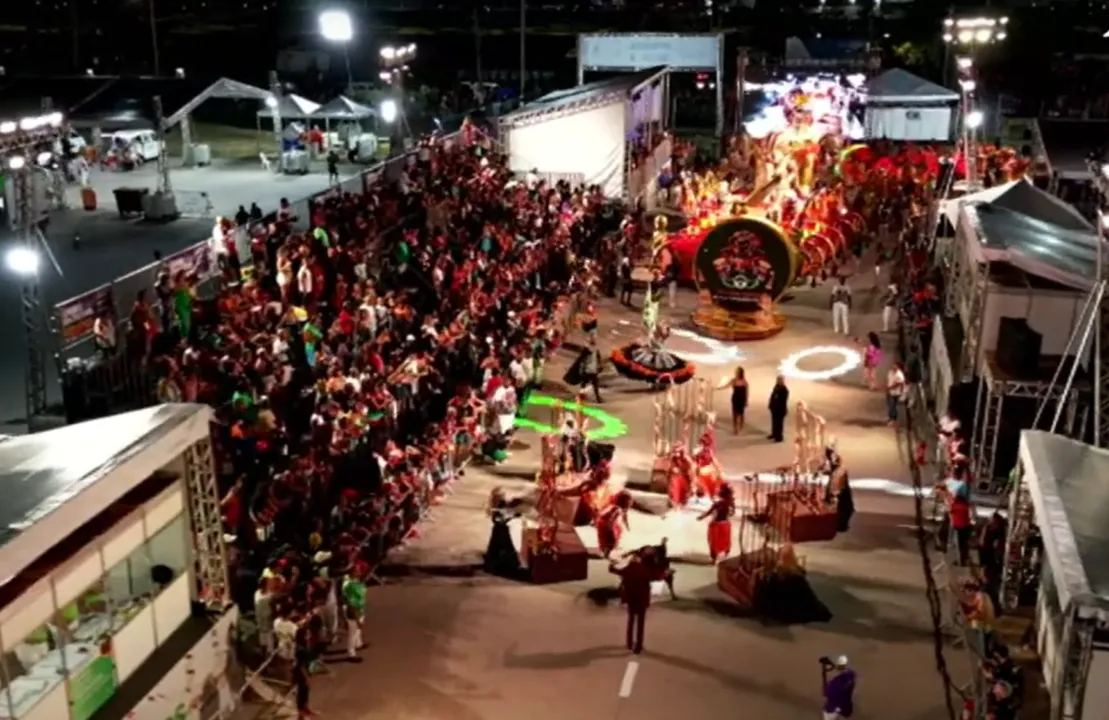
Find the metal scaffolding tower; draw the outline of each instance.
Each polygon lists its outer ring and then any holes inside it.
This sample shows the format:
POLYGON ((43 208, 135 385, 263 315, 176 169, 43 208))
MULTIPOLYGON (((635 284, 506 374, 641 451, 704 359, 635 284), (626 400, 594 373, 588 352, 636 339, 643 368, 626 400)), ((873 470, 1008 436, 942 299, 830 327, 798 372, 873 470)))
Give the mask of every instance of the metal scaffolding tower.
MULTIPOLYGON (((25 331, 26 347, 25 372, 25 416, 29 427, 33 419, 43 414, 47 405, 46 372, 44 346, 44 336, 46 332, 44 308, 41 301, 40 274, 36 266, 20 276, 20 292, 21 316, 25 331)), ((38 257, 40 253, 40 232, 37 226, 33 197, 33 170, 26 162, 9 164, 12 175, 17 229, 17 244, 28 251, 30 257, 38 257)))
MULTIPOLYGON (((1103 448, 1109 448, 1109 388, 1109 304, 1103 300, 1098 305, 1098 318, 1095 326, 1094 343, 1094 352, 1096 367, 1094 375, 1094 444, 1103 448)), ((1103 208, 1099 208, 1097 220, 1097 246, 1095 255, 1097 262, 1097 280, 1104 282, 1109 280, 1109 264, 1105 257, 1106 225, 1109 219, 1103 208)), ((1102 206, 1109 205, 1109 164, 1090 162, 1089 168, 1093 178, 1093 184, 1100 197, 1102 206)))
POLYGON ((195 563, 196 577, 202 588, 202 601, 209 610, 223 611, 231 602, 230 584, 220 509, 220 501, 211 440, 206 438, 189 447, 185 454, 186 480, 190 514, 191 532, 196 544, 195 563))

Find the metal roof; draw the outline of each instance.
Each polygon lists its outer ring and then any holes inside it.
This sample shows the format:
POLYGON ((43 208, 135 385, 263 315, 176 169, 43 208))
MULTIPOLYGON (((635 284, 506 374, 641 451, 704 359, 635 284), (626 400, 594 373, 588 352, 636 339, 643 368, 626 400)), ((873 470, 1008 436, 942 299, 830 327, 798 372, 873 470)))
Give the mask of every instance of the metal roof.
POLYGON ((663 75, 668 70, 664 65, 651 68, 549 93, 525 105, 518 110, 503 117, 501 121, 510 124, 556 112, 572 112, 609 103, 619 98, 626 98, 637 89, 663 75))
POLYGON ((959 99, 958 93, 899 68, 893 68, 868 81, 866 87, 868 100, 883 102, 908 101, 955 101, 959 99))
POLYGON ((207 434, 212 411, 204 405, 172 404, 135 411, 31 435, 11 437, 0 443, 0 560, 0 584, 4 584, 36 560, 55 543, 87 523, 207 434))
POLYGON ((1104 481, 1109 475, 1109 451, 1057 435, 1041 431, 1022 431, 1020 455, 1025 472, 1024 479, 1034 506, 1037 524, 1042 528, 1045 551, 1061 606, 1077 605, 1080 615, 1109 621, 1109 485, 1104 481))

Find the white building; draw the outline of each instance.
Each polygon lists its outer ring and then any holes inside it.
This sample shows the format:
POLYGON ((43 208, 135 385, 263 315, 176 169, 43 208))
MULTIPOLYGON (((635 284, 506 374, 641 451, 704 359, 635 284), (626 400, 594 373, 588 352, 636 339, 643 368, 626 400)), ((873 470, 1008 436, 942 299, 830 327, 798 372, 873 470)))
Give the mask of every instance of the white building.
POLYGON ((509 157, 510 169, 522 175, 534 170, 542 177, 556 181, 560 179, 600 186, 607 197, 635 199, 641 195, 669 157, 669 144, 664 148, 656 147, 648 157, 633 163, 634 148, 638 137, 646 135, 660 136, 667 123, 668 92, 666 67, 658 67, 550 93, 501 118, 501 136, 509 157))
POLYGON ((866 86, 867 99, 864 125, 867 139, 919 142, 946 142, 952 138, 953 122, 960 94, 895 67, 870 80, 866 86))

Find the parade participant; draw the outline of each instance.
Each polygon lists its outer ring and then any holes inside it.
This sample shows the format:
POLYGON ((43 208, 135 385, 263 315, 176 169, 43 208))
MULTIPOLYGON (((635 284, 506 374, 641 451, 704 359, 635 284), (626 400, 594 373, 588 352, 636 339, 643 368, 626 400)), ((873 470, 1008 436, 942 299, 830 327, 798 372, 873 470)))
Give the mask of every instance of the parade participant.
POLYGON ((621 600, 627 610, 626 635, 626 645, 628 650, 636 654, 642 653, 644 644, 646 614, 651 602, 651 584, 654 573, 650 567, 638 558, 632 558, 631 561, 621 567, 610 565, 610 571, 620 576, 621 580, 620 589, 621 600))
POLYGON ((684 444, 679 442, 675 444, 669 455, 668 476, 668 496, 672 508, 679 509, 685 507, 690 497, 694 471, 693 462, 684 444))
POLYGON ((841 276, 832 291, 830 302, 833 329, 835 333, 849 334, 849 313, 852 301, 851 289, 846 283, 847 278, 841 276))
POLYGON ((837 532, 845 532, 849 530, 850 521, 855 511, 852 492, 849 482, 849 476, 840 456, 834 447, 830 446, 825 449, 825 469, 829 476, 825 494, 825 503, 835 505, 837 520, 837 532))
POLYGON ((771 416, 771 432, 767 437, 773 442, 783 442, 785 419, 788 413, 789 391, 784 381, 784 376, 778 375, 767 406, 771 416))
POLYGON ((599 378, 604 360, 596 345, 595 340, 591 338, 587 347, 583 348, 579 355, 564 377, 566 383, 583 388, 592 387, 596 403, 603 403, 599 388, 599 378))
POLYGON ((618 545, 624 532, 629 528, 628 513, 632 500, 631 496, 626 490, 621 490, 612 499, 596 516, 594 522, 597 533, 599 547, 603 557, 607 559, 618 545))
MULTIPOLYGON (((856 672, 849 667, 849 662, 847 656, 840 656, 833 662, 827 662, 832 675, 828 677, 826 669, 823 685, 824 704, 823 709, 823 720, 844 720, 851 717, 854 709, 853 698, 856 682, 856 672)), ((823 665, 827 661, 822 658, 821 661, 823 665)))
POLYGON ((738 435, 745 427, 745 413, 749 397, 749 389, 744 368, 741 366, 736 368, 734 376, 731 382, 731 406, 733 422, 733 434, 738 435))
POLYGON ((674 583, 676 574, 671 565, 668 553, 668 539, 664 537, 657 545, 644 546, 624 554, 622 560, 627 561, 631 558, 636 558, 645 565, 653 582, 665 582, 672 599, 677 599, 674 583))
POLYGON ((867 336, 867 343, 864 352, 863 362, 864 380, 868 388, 872 390, 877 390, 876 377, 876 373, 882 358, 882 352, 880 339, 876 333, 870 332, 867 336))
POLYGON ((735 512, 735 503, 733 491, 729 485, 725 483, 720 485, 717 496, 711 507, 700 516, 697 520, 703 520, 711 518, 708 528, 708 543, 710 559, 715 564, 718 558, 727 557, 730 552, 732 543, 732 530, 731 519, 735 512))
POLYGON ((722 480, 722 471, 715 454, 715 442, 711 427, 703 432, 694 457, 696 476, 696 493, 698 498, 705 497, 710 499, 716 496, 722 480))

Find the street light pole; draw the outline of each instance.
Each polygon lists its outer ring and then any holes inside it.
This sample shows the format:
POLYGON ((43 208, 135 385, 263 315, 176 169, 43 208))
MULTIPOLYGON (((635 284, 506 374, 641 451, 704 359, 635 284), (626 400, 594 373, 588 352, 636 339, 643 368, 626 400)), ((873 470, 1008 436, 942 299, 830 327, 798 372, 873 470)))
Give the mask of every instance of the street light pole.
POLYGON ((524 95, 526 88, 526 26, 527 0, 520 0, 520 78, 519 89, 520 101, 523 102, 524 95))
POLYGON ((156 16, 156 0, 148 0, 150 33, 152 46, 153 72, 154 76, 160 76, 160 59, 158 38, 156 16))

